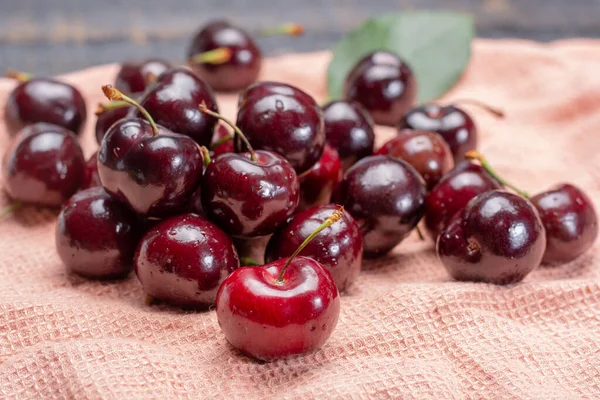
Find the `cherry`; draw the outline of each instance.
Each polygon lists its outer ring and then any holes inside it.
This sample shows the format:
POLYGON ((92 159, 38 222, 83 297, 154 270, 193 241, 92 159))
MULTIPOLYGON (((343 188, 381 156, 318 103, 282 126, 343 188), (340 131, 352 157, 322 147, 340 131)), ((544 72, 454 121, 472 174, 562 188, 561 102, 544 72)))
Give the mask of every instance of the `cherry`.
POLYGON ((325 128, 327 142, 336 149, 342 162, 345 171, 358 160, 372 154, 374 145, 375 136, 373 128, 373 121, 368 113, 358 102, 336 101, 331 101, 323 107, 324 124, 325 128))
POLYGON ((225 153, 234 153, 234 145, 233 138, 227 129, 223 125, 219 124, 215 129, 215 133, 213 137, 210 149, 210 154, 212 158, 225 153))
POLYGON ((596 211, 590 198, 579 188, 571 184, 560 184, 531 198, 531 201, 537 209, 546 230, 546 250, 544 255, 543 262, 548 264, 565 263, 573 260, 588 250, 595 240, 598 234, 598 220, 596 211))
MULTIPOLYGON (((345 291, 358 277, 362 266, 363 245, 362 236, 358 225, 349 213, 344 213, 341 219, 336 223, 325 229, 314 238, 299 254, 311 258, 319 263, 329 271, 340 293, 345 291)), ((289 220, 287 224, 279 228, 272 236, 268 244, 265 255, 265 262, 272 262, 292 255, 298 246, 325 220, 338 210, 338 206, 332 205, 314 207, 296 214, 289 220)))
POLYGON ((98 172, 102 183, 106 190, 131 206, 134 211, 143 216, 160 218, 181 211, 187 203, 190 195, 194 192, 200 183, 203 167, 203 160, 197 145, 191 138, 170 131, 156 125, 146 110, 134 101, 110 86, 104 86, 103 90, 109 99, 126 101, 137 107, 147 120, 136 118, 121 119, 111 126, 103 140, 98 155, 98 172))
POLYGON ((540 218, 534 206, 526 199, 516 194, 502 191, 489 191, 481 194, 472 199, 463 210, 451 219, 448 226, 441 232, 437 242, 437 253, 443 264, 454 279, 461 281, 487 282, 497 284, 507 284, 519 282, 541 263, 546 246, 546 234, 540 218))
POLYGON ((329 203, 333 192, 343 177, 342 166, 340 159, 336 150, 326 143, 321 159, 309 170, 299 176, 300 188, 300 201, 298 206, 298 210, 303 210, 318 205, 324 205, 329 203))
POLYGON ((378 51, 366 55, 360 60, 346 78, 344 97, 347 100, 359 102, 371 115, 376 124, 392 126, 397 126, 405 112, 414 104, 417 94, 417 83, 412 71, 408 65, 392 53, 378 51))
POLYGON ((387 253, 404 239, 417 224, 423 215, 426 190, 423 179, 415 169, 404 161, 387 156, 368 156, 360 160, 349 169, 333 196, 333 201, 343 205, 359 224, 363 237, 365 256, 372 257, 387 253))
POLYGON ((221 119, 232 127, 240 140, 244 142, 249 151, 245 153, 225 153, 215 158, 207 167, 202 182, 202 204, 207 215, 230 235, 238 237, 248 237, 263 236, 271 233, 282 223, 294 213, 299 201, 299 181, 292 165, 278 154, 268 151, 255 151, 239 128, 222 116, 209 110, 202 103, 200 110, 221 119))
MULTIPOLYGON (((240 96, 237 123, 255 149, 259 149, 273 151, 282 155, 292 164, 298 174, 310 169, 320 159, 325 142, 325 136, 322 111, 313 98, 298 88, 286 84, 274 82, 258 82, 248 87, 240 96)), ((236 142, 237 148, 241 150, 241 143, 236 142)))
POLYGON ((82 179, 80 189, 87 189, 93 187, 102 186, 102 184, 98 172, 97 151, 87 160, 84 167, 82 179))
POLYGON ((442 177, 454 167, 454 162, 450 149, 441 136, 433 132, 418 130, 406 130, 401 132, 400 135, 385 143, 375 154, 382 155, 387 155, 404 160, 410 164, 421 174, 425 181, 428 191, 432 189, 442 177))
POLYGON ((289 258, 281 259, 262 266, 244 267, 238 269, 225 279, 217 294, 216 305, 217 318, 220 326, 230 344, 245 354, 258 359, 268 361, 313 351, 321 347, 331 335, 338 321, 340 310, 339 294, 331 275, 323 266, 313 259, 298 255, 312 238, 341 218, 344 209, 335 212, 310 235, 306 239, 289 258))
POLYGON ((22 74, 17 74, 17 78, 22 81, 10 94, 7 100, 5 111, 5 120, 9 134, 13 135, 28 125, 39 122, 44 122, 60 126, 78 135, 83 131, 87 115, 85 100, 77 89, 69 84, 48 78, 31 78, 22 74))
POLYGON ((198 105, 204 102, 209 109, 216 112, 218 109, 212 88, 191 72, 182 68, 176 68, 163 73, 140 99, 140 104, 144 107, 157 123, 174 132, 190 137, 200 145, 209 146, 211 142, 216 123, 216 119, 209 115, 205 115, 198 110, 198 105))
POLYGON ((137 217, 129 208, 110 195, 101 187, 93 187, 77 193, 71 197, 62 209, 58 217, 55 236, 57 251, 62 261, 69 270, 85 277, 96 279, 114 279, 126 277, 133 268, 133 256, 140 234, 140 229, 137 217))
POLYGON ((133 114, 134 107, 129 106, 129 104, 122 102, 114 102, 103 105, 99 104, 96 113, 97 118, 95 128, 95 136, 98 144, 101 144, 102 139, 110 127, 117 121, 123 118, 134 115, 133 114))
POLYGON ((81 148, 74 133, 60 126, 41 122, 30 125, 23 128, 7 151, 3 170, 6 193, 15 201, 48 206, 60 206, 75 193, 81 184, 85 161, 81 148))
POLYGON ((158 58, 154 58, 141 61, 128 61, 122 64, 116 78, 114 87, 120 91, 128 95, 139 95, 145 91, 149 85, 155 81, 159 76, 174 67, 166 60, 158 58))
POLYGON ((239 259, 232 241, 219 227, 202 217, 192 214, 183 214, 162 221, 147 231, 139 242, 134 259, 135 271, 144 290, 150 297, 178 307, 202 309, 213 305, 219 287, 225 278, 239 267, 239 259))
POLYGON ((432 238, 436 240, 439 234, 447 225, 452 217, 464 208, 471 199, 482 193, 498 189, 504 187, 481 166, 468 161, 464 161, 457 164, 455 168, 444 176, 432 190, 428 193, 425 203, 425 209, 426 209, 424 221, 426 229, 432 238))

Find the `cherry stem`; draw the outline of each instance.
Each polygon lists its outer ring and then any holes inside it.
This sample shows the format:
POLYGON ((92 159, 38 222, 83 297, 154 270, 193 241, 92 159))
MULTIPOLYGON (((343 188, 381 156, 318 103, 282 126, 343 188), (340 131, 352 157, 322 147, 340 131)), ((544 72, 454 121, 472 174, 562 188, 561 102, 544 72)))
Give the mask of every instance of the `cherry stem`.
POLYGON ((266 36, 276 36, 283 35, 294 36, 298 36, 302 35, 304 31, 304 27, 297 23, 286 23, 281 25, 277 26, 270 27, 259 30, 256 35, 265 37, 266 36))
POLYGON ((452 103, 457 104, 467 104, 476 106, 483 109, 488 112, 499 118, 503 118, 505 116, 504 111, 498 108, 489 105, 477 100, 471 99, 458 99, 460 100, 456 100, 452 103))
POLYGON ((233 140, 233 136, 229 135, 222 138, 216 142, 211 145, 210 149, 213 150, 222 144, 223 144, 229 141, 233 140))
POLYGON ((425 241, 425 238, 421 230, 420 229, 420 228, 417 224, 416 229, 416 230, 420 240, 423 241, 425 241))
POLYGON ((15 70, 13 69, 7 69, 5 73, 5 77, 12 79, 14 79, 20 82, 26 82, 32 79, 33 78, 33 74, 15 70))
POLYGON ((124 101, 113 101, 104 104, 100 103, 97 106, 97 108, 95 113, 97 116, 107 111, 108 111, 129 106, 129 103, 128 103, 124 101))
POLYGON ((291 256, 287 260, 284 266, 278 275, 277 282, 281 284, 283 281, 283 277, 287 269, 292 261, 309 243, 309 242, 323 230, 341 219, 343 215, 344 211, 344 207, 340 206, 338 210, 334 211, 332 215, 325 220, 322 224, 305 239, 291 256))
POLYGON ((247 139, 243 133, 235 124, 225 117, 213 111, 208 109, 204 101, 199 105, 200 111, 204 113, 212 116, 218 119, 223 121, 233 129, 238 138, 242 140, 247 148, 251 156, 251 160, 255 162, 259 160, 258 159, 252 147, 247 139))
POLYGON ((242 266, 258 266, 262 265, 261 263, 249 257, 241 257, 240 262, 242 266))
POLYGON ((156 135, 159 133, 158 129, 153 119, 146 109, 140 105, 137 101, 125 95, 117 89, 109 85, 102 86, 102 90, 104 94, 109 100, 114 101, 123 101, 137 108, 151 126, 153 131, 153 134, 156 135))
POLYGON ((199 149, 202 156, 205 167, 208 167, 211 162, 211 159, 209 151, 205 146, 199 146, 199 149))
POLYGON ((482 154, 475 150, 471 150, 465 154, 465 158, 469 160, 477 160, 486 171, 499 182, 503 185, 511 189, 522 196, 526 198, 530 197, 528 193, 507 182, 499 176, 487 161, 482 154))
POLYGON ((226 63, 231 59, 232 55, 232 49, 225 47, 220 47, 215 49, 200 53, 194 55, 189 58, 189 63, 204 64, 212 64, 216 65, 226 63))
POLYGON ((2 219, 14 211, 20 208, 23 204, 22 202, 18 201, 14 201, 8 206, 0 210, 0 219, 2 219))

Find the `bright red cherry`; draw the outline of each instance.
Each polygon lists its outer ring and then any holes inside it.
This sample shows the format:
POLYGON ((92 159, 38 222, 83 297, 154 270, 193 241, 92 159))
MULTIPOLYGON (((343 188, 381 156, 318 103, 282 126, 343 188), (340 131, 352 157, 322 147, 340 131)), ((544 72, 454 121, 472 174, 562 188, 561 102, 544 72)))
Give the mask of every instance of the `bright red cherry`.
POLYGON ((346 78, 344 97, 346 100, 358 102, 370 113, 375 123, 380 125, 397 126, 405 112, 413 106, 417 95, 417 83, 413 73, 409 66, 392 53, 380 51, 365 55, 356 65, 346 78))
POLYGON ((24 77, 24 81, 18 84, 8 97, 5 110, 5 123, 10 134, 14 135, 24 127, 37 122, 44 122, 60 126, 78 135, 82 132, 86 122, 87 112, 84 98, 76 88, 66 83, 48 78, 34 78, 24 77))
POLYGON ((206 146, 210 145, 216 123, 216 119, 199 111, 198 107, 203 101, 211 111, 217 112, 218 108, 212 88, 205 82, 189 70, 181 68, 176 68, 163 73, 140 99, 140 103, 158 124, 176 133, 188 136, 201 145, 206 146))
POLYGON ((133 255, 140 236, 139 223, 137 217, 128 207, 111 196, 101 187, 95 187, 77 193, 71 197, 62 209, 58 217, 55 236, 57 252, 65 265, 71 271, 88 278, 97 279, 114 279, 126 277, 133 268, 133 255))
POLYGON ((133 115, 134 111, 134 107, 128 105, 124 106, 120 106, 119 102, 115 102, 105 105, 99 105, 96 114, 97 118, 95 128, 95 135, 97 143, 101 144, 102 139, 108 130, 116 121, 133 115))
POLYGON ((115 81, 115 88, 127 95, 139 95, 143 93, 149 85, 155 81, 160 75, 172 68, 172 65, 166 60, 158 58, 154 58, 141 61, 128 61, 122 64, 115 81))
POLYGON ((11 200, 47 206, 60 206, 75 193, 80 186, 82 179, 85 162, 81 148, 75 135, 63 127, 46 123, 37 123, 24 127, 8 149, 4 161, 3 173, 4 177, 4 187, 11 200))
POLYGON ((216 309, 219 325, 230 344, 245 354, 258 359, 270 361, 316 350, 324 344, 333 331, 338 321, 340 310, 339 294, 331 275, 323 266, 313 259, 297 255, 307 243, 323 229, 329 226, 341 217, 342 211, 337 211, 313 233, 309 236, 291 257, 283 259, 258 267, 243 267, 235 271, 223 282, 217 294, 216 309))
POLYGON ((350 102, 338 100, 330 102, 323 107, 324 123, 327 142, 336 149, 342 162, 345 171, 358 160, 367 156, 372 155, 373 151, 375 136, 373 126, 373 122, 367 111, 358 102, 350 102))
POLYGON ((299 177, 300 187, 300 202, 297 210, 303 210, 318 205, 324 205, 329 203, 333 192, 343 177, 342 165, 337 152, 334 148, 326 143, 321 159, 309 170, 304 173, 299 177))
MULTIPOLYGON (((237 123, 255 149, 273 151, 285 157, 295 169, 297 173, 301 173, 311 168, 321 157, 325 141, 325 137, 322 110, 311 96, 299 89, 290 85, 274 82, 257 82, 246 89, 240 96, 237 123)), ((237 143, 238 150, 242 150, 241 143, 237 143)))
POLYGON ((214 304, 218 288, 227 276, 239 267, 239 259, 231 239, 216 225, 201 217, 193 214, 184 214, 164 220, 148 230, 141 239, 135 254, 134 263, 137 276, 145 292, 153 298, 183 308, 207 308, 214 304))
POLYGON ((387 156, 372 156, 361 159, 347 171, 344 178, 334 193, 333 201, 343 205, 355 219, 359 225, 363 234, 364 251, 365 256, 374 257, 387 253, 403 240, 418 223, 424 213, 424 204, 426 189, 423 179, 415 169, 404 161, 387 156))
POLYGON ((507 284, 519 282, 541 263, 546 246, 546 234, 541 220, 535 207, 526 199, 516 194, 500 191, 489 191, 481 194, 471 200, 464 209, 450 220, 449 224, 441 233, 437 242, 437 252, 443 264, 454 279, 461 281, 487 282, 497 284, 507 284))
MULTIPOLYGON (((357 280, 361 269, 363 250, 362 236, 358 225, 349 213, 344 213, 341 219, 314 237, 299 254, 314 259, 329 271, 340 293, 343 292, 357 280)), ((296 214, 283 226, 276 231, 271 238, 266 250, 265 261, 270 262, 291 256, 300 245, 305 240, 328 218, 340 208, 335 205, 325 205, 311 208, 296 214)))
POLYGON ((97 152, 95 152, 86 162, 83 173, 80 189, 89 189, 87 188, 102 186, 102 184, 98 172, 97 152))

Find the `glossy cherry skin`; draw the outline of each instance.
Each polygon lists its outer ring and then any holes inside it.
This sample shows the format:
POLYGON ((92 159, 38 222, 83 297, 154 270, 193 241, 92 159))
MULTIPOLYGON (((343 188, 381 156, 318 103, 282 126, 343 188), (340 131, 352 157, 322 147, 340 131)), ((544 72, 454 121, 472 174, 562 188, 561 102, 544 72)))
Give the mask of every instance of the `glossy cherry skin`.
POLYGON ((249 153, 226 153, 215 158, 206 169, 202 182, 202 203, 207 216, 230 235, 238 237, 248 237, 263 236, 274 232, 276 228, 295 212, 299 201, 299 182, 292 166, 281 156, 272 152, 256 150, 257 161, 252 161, 249 153))
POLYGON ((309 170, 304 173, 299 177, 300 187, 300 202, 297 210, 303 210, 318 205, 324 205, 329 203, 333 192, 343 177, 342 165, 337 151, 326 143, 321 159, 309 170))
POLYGON ((413 108, 406 113, 399 125, 399 129, 418 129, 422 130, 433 131, 441 135, 448 144, 454 157, 455 163, 464 160, 465 153, 476 148, 477 144, 477 129, 473 120, 464 110, 452 105, 443 107, 435 104, 425 104, 413 108))
POLYGON ((344 206, 347 211, 353 216, 361 228, 365 256, 374 257, 387 253, 403 240, 417 224, 423 215, 426 189, 423 179, 415 169, 404 161, 387 156, 371 156, 361 159, 349 169, 333 196, 333 201, 344 206))
MULTIPOLYGON (((346 212, 341 219, 319 233, 299 254, 311 258, 319 263, 330 272, 338 290, 341 293, 354 283, 358 277, 362 266, 363 244, 362 235, 358 225, 352 216, 346 212)), ((296 214, 283 226, 274 233, 270 240, 265 253, 265 262, 271 262, 291 256, 305 239, 339 208, 336 204, 314 207, 296 214)))
POLYGON ((139 95, 145 91, 148 86, 152 83, 162 74, 173 67, 167 60, 156 58, 140 61, 128 61, 122 64, 115 81, 115 87, 122 92, 129 95, 139 95))
POLYGON ((81 190, 86 189, 93 187, 103 186, 102 185, 98 172, 97 151, 87 160, 84 167, 82 179, 80 187, 81 190))
POLYGON ((69 84, 48 78, 34 78, 28 81, 20 83, 10 94, 7 100, 5 111, 5 122, 10 134, 15 134, 27 125, 39 122, 44 122, 60 126, 79 135, 83 131, 87 115, 85 100, 77 89, 69 84))
POLYGON ((239 259, 235 248, 231 240, 219 227, 202 217, 192 214, 184 214, 164 220, 147 231, 140 241, 135 254, 134 263, 137 276, 145 292, 154 298, 178 307, 200 309, 208 308, 214 304, 218 288, 228 275, 239 267, 239 259))
POLYGON ((425 205, 426 210, 424 220, 425 226, 432 239, 436 240, 439 234, 447 225, 452 217, 464 208, 471 199, 482 193, 494 190, 502 189, 502 185, 497 181, 481 166, 467 161, 463 161, 441 179, 438 183, 428 194, 426 198, 425 205))
POLYGON ((376 124, 391 126, 395 126, 401 121, 402 117, 414 104, 417 94, 417 83, 413 73, 409 66, 398 58, 394 60, 390 52, 388 57, 379 58, 368 55, 359 61, 356 66, 347 77, 345 86, 344 99, 360 103, 370 114, 376 124))
POLYGON ((489 191, 481 194, 471 200, 463 210, 452 218, 449 224, 441 233, 437 242, 437 252, 440 259, 452 277, 456 280, 505 284, 520 282, 533 270, 540 265, 546 246, 546 234, 537 210, 528 200, 515 194, 503 191, 489 191))
POLYGON ((215 118, 201 112, 198 107, 204 101, 208 109, 218 113, 218 109, 212 88, 205 82, 190 71, 182 68, 176 68, 163 73, 140 99, 140 103, 152 116, 155 122, 176 133, 188 136, 201 145, 210 146, 216 122, 215 118))
MULTIPOLYGON (((282 155, 292 164, 298 174, 310 169, 320 159, 325 142, 325 135, 322 111, 313 98, 298 88, 286 84, 274 82, 259 82, 250 86, 240 95, 237 125, 244 133, 254 148, 273 151, 282 155)), ((241 143, 236 143, 238 149, 242 149, 241 143)))
POLYGON ((141 232, 137 216, 125 205, 109 194, 101 187, 94 187, 79 192, 72 196, 61 210, 56 227, 55 238, 57 251, 64 265, 71 271, 88 278, 97 279, 116 279, 126 277, 133 268, 133 257, 141 232))
POLYGON ((571 184, 560 184, 549 190, 536 195, 530 199, 538 211, 546 232, 546 250, 544 255, 543 262, 549 264, 565 263, 573 260, 588 250, 597 238, 598 232, 598 217, 591 199, 579 188, 571 184))
POLYGON ((372 155, 373 151, 375 136, 373 128, 373 122, 367 111, 358 102, 350 102, 338 100, 330 102, 323 107, 323 112, 326 136, 327 142, 336 149, 342 162, 345 171, 358 160, 367 156, 372 155))
POLYGON ((121 119, 111 127, 102 141, 98 156, 98 172, 102 183, 108 192, 130 205, 132 209, 142 216, 161 218, 182 211, 189 200, 189 196, 195 191, 200 183, 203 169, 202 157, 195 142, 188 137, 171 132, 159 126, 159 133, 154 135, 148 122, 137 118, 121 119))
POLYGON ((60 206, 76 192, 82 181, 85 160, 76 136, 65 128, 45 123, 38 123, 25 127, 14 140, 6 153, 3 171, 4 179, 4 187, 11 200, 46 206, 60 206))
POLYGON ((110 127, 117 121, 123 118, 133 115, 133 107, 121 107, 103 111, 102 113, 98 114, 95 127, 95 136, 98 144, 101 144, 102 139, 110 127))
POLYGON ((188 58, 198 54, 219 48, 228 48, 231 52, 231 57, 229 61, 220 64, 202 63, 191 63, 192 70, 209 83, 215 90, 229 91, 242 90, 257 80, 261 65, 261 53, 253 38, 244 30, 225 21, 213 21, 196 34, 188 51, 188 58))
POLYGON ((216 307, 217 318, 220 326, 230 344, 244 354, 261 360, 270 361, 317 350, 327 341, 337 324, 340 311, 340 301, 339 294, 329 272, 316 261, 307 257, 297 256, 285 271, 282 282, 277 281, 287 259, 283 259, 258 267, 243 267, 235 271, 223 282, 217 294, 216 307))
POLYGON ((353 67, 346 77, 344 89, 344 92, 347 92, 348 88, 348 83, 353 80, 358 76, 359 76, 363 68, 374 65, 381 65, 379 64, 388 65, 388 64, 401 66, 402 62, 397 55, 388 51, 382 50, 377 50, 363 56, 353 67))
POLYGON ((215 132, 212 141, 210 149, 210 153, 211 159, 221 154, 234 152, 234 143, 233 138, 230 140, 222 142, 219 145, 218 142, 228 137, 231 137, 231 133, 223 125, 219 124, 215 129, 215 132))
POLYGON ((417 130, 406 130, 396 137, 385 143, 375 154, 380 155, 387 155, 404 160, 413 166, 421 175, 424 179, 428 190, 432 189, 442 177, 454 167, 454 163, 452 154, 448 146, 440 135, 433 132, 417 130))

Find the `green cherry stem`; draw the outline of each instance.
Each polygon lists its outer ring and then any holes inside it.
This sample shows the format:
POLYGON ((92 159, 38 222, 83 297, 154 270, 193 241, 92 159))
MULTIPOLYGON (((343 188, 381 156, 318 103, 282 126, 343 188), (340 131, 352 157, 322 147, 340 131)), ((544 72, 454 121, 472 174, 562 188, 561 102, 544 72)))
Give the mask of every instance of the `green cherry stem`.
POLYGON ((489 105, 477 100, 471 99, 461 99, 453 101, 453 104, 464 104, 473 105, 478 107, 486 111, 499 118, 503 118, 505 116, 504 111, 498 108, 489 105))
POLYGON ((417 224, 416 229, 416 230, 420 240, 423 241, 425 241, 425 238, 419 226, 417 224))
POLYGON ((222 138, 210 146, 210 149, 213 150, 222 144, 223 144, 231 140, 233 140, 233 136, 229 135, 222 138))
POLYGON ((109 85, 102 86, 102 90, 104 94, 109 100, 114 101, 123 101, 137 108, 151 126, 153 131, 153 134, 156 135, 159 133, 158 129, 153 119, 146 109, 140 105, 137 101, 125 95, 117 89, 109 85))
POLYGON ((522 196, 526 198, 530 197, 528 193, 524 191, 509 183, 498 175, 485 158, 482 154, 475 150, 471 150, 465 154, 465 158, 469 160, 477 160, 486 171, 499 182, 503 185, 511 189, 522 196))
POLYGON ((255 260, 249 257, 241 257, 240 260, 241 265, 244 266, 258 266, 262 265, 262 264, 255 260))
POLYGON ((12 79, 14 79, 22 83, 30 80, 33 78, 33 74, 20 71, 12 69, 7 69, 5 72, 5 77, 12 79))
POLYGON ((200 53, 194 55, 189 58, 188 63, 201 64, 211 64, 215 65, 222 64, 227 62, 231 59, 232 55, 232 50, 226 47, 220 47, 215 49, 200 53))
POLYGON ((287 269, 292 261, 306 246, 309 242, 323 230, 341 219, 343 215, 344 211, 344 207, 340 206, 338 210, 334 211, 332 215, 325 220, 322 224, 305 239, 291 256, 287 260, 284 266, 281 270, 278 276, 277 281, 280 285, 283 281, 283 277, 287 269))
POLYGON ((205 167, 208 167, 211 162, 211 159, 209 150, 204 146, 198 146, 199 148, 199 150, 202 156, 205 167))
POLYGON ((97 116, 107 111, 108 111, 129 106, 130 104, 125 101, 113 101, 104 104, 100 103, 97 106, 97 108, 95 113, 97 116))
POLYGON ((252 147, 247 139, 241 130, 231 121, 225 117, 213 111, 208 109, 204 101, 198 106, 201 112, 214 117, 218 119, 223 121, 233 129, 238 138, 243 141, 249 152, 251 156, 251 160, 255 162, 259 160, 258 159, 252 147))
POLYGON ((19 201, 15 201, 11 203, 11 204, 4 208, 0 210, 0 220, 2 219, 14 211, 20 208, 23 204, 23 203, 19 201))
POLYGON ((266 36, 276 36, 283 35, 294 36, 298 36, 302 35, 304 31, 304 27, 297 23, 286 23, 281 25, 277 26, 270 27, 259 30, 256 35, 265 37, 266 36))

